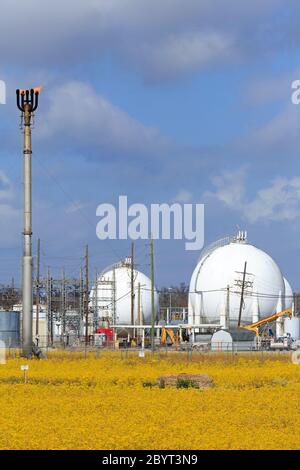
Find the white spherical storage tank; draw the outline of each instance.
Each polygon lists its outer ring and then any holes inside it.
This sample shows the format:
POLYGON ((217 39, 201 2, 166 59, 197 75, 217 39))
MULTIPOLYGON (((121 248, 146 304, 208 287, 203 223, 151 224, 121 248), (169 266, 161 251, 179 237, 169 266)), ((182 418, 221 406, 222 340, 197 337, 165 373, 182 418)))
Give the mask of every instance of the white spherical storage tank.
MULTIPOLYGON (((120 263, 108 268, 101 273, 97 281, 97 290, 94 285, 90 295, 90 308, 96 308, 98 319, 107 318, 110 324, 131 325, 131 259, 129 258, 120 263)), ((151 317, 151 279, 138 270, 134 269, 134 324, 149 324, 151 317)), ((155 307, 155 317, 158 310, 158 294, 156 289, 154 293, 155 307)))
POLYGON ((286 298, 285 293, 286 285, 282 274, 277 264, 267 253, 248 243, 245 233, 239 232, 237 237, 222 240, 216 243, 203 252, 191 277, 189 297, 189 325, 219 324, 224 328, 237 327, 241 300, 242 285, 244 285, 244 297, 241 315, 241 324, 251 323, 280 311, 291 306, 292 302, 290 295, 286 298), (245 263, 246 267, 244 283, 243 282, 245 263))

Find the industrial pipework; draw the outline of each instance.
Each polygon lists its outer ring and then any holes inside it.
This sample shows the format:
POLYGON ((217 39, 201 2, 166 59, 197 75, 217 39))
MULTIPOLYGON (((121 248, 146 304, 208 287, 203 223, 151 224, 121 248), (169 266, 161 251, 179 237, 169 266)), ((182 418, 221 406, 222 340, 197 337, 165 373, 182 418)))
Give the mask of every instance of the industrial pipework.
POLYGON ((33 270, 32 247, 32 186, 31 163, 32 148, 31 143, 31 128, 33 113, 37 110, 39 95, 41 88, 36 88, 29 90, 16 90, 17 100, 17 106, 21 113, 21 118, 24 125, 23 171, 24 187, 24 191, 23 195, 24 199, 24 219, 23 242, 22 284, 22 353, 23 357, 31 358, 33 352, 32 349, 33 344, 32 339, 33 307, 33 270))

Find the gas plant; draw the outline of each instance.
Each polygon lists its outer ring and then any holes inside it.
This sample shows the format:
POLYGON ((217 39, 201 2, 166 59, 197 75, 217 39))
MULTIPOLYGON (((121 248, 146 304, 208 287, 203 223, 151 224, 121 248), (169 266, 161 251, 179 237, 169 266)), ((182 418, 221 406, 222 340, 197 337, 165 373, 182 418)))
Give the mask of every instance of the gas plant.
MULTIPOLYGON (((33 282, 32 333, 32 343, 42 349, 52 347, 98 346, 118 348, 123 347, 171 346, 179 350, 187 348, 229 350, 256 350, 262 348, 272 350, 294 349, 299 346, 300 332, 300 320, 297 307, 297 297, 276 263, 267 253, 249 243, 245 232, 239 232, 236 236, 224 238, 210 245, 202 251, 191 277, 186 307, 171 306, 166 309, 160 308, 159 301, 160 292, 155 288, 152 279, 137 269, 131 255, 95 274, 92 282, 87 278, 88 266, 81 270, 79 278, 67 278, 64 271, 59 279, 52 277, 49 270, 45 278, 40 277, 33 282)), ((0 338, 12 347, 21 345, 22 336, 20 329, 25 314, 21 294, 18 303, 15 288, 12 301, 6 303, 6 311, 0 312, 0 338)), ((10 299, 8 288, 6 299, 10 299)))
POLYGON ((92 281, 89 277, 89 254, 86 246, 85 266, 80 268, 79 277, 67 277, 63 269, 60 278, 52 277, 49 267, 46 277, 40 276, 40 240, 38 244, 36 275, 33 279, 32 233, 31 128, 35 112, 38 106, 41 87, 29 90, 17 90, 17 106, 21 113, 21 128, 24 134, 23 157, 23 174, 24 182, 23 205, 24 210, 23 225, 22 289, 3 287, 0 291, 0 340, 10 347, 21 347, 23 356, 30 357, 45 348, 62 346, 67 347, 81 346, 140 347, 173 346, 180 350, 185 348, 233 350, 238 348, 252 350, 263 348, 271 350, 293 349, 299 347, 300 327, 297 299, 289 283, 274 260, 265 252, 248 242, 247 233, 240 230, 237 235, 219 240, 202 251, 191 277, 186 305, 172 305, 170 292, 170 305, 162 312, 159 300, 161 294, 154 285, 154 248, 152 239, 149 244, 150 276, 137 269, 134 256, 134 244, 132 243, 130 256, 102 270, 96 272, 92 281))

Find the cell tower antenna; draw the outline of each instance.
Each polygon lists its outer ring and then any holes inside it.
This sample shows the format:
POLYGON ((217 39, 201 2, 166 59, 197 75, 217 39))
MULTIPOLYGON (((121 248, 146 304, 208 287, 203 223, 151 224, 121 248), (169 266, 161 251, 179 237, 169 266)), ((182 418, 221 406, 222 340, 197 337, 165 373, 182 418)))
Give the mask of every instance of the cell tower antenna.
POLYGON ((23 357, 31 358, 33 352, 32 348, 33 344, 32 337, 33 309, 33 270, 32 247, 32 185, 31 162, 32 149, 31 140, 31 127, 33 118, 33 114, 37 109, 39 101, 39 95, 41 91, 41 86, 30 90, 26 90, 20 89, 16 90, 17 106, 21 113, 22 120, 24 124, 23 170, 24 188, 24 217, 23 244, 22 282, 22 353, 23 357))

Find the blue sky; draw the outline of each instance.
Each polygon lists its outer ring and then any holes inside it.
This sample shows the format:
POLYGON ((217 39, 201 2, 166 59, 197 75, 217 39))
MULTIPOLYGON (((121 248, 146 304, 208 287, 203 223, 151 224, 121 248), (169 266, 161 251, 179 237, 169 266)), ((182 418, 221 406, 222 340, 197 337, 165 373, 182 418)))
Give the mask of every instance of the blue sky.
MULTIPOLYGON (((249 240, 272 255, 295 290, 300 288, 300 268, 297 261, 300 250, 300 172, 299 153, 300 107, 291 103, 291 82, 300 78, 299 34, 300 3, 290 0, 254 0, 250 2, 211 0, 54 0, 46 5, 36 1, 2 0, 1 5, 0 30, 0 78, 7 84, 7 105, 0 105, 0 283, 7 283, 12 276, 19 278, 20 268, 22 217, 22 159, 18 112, 15 105, 15 88, 44 85, 33 133, 34 221, 33 249, 41 237, 43 271, 49 265, 57 275, 63 266, 71 277, 78 274, 86 242, 91 248, 91 270, 100 269, 129 254, 130 241, 99 241, 96 237, 96 206, 103 202, 116 203, 120 194, 128 195, 129 203, 139 202, 145 204, 175 201, 205 203, 205 244, 234 233, 240 228, 248 231, 249 240), (24 35, 24 24, 30 24, 30 31, 24 35)), ((200 253, 185 250, 183 241, 157 241, 156 246, 156 279, 159 286, 188 282, 200 253)), ((148 248, 144 240, 136 243, 137 258, 141 271, 149 271, 148 248)))

